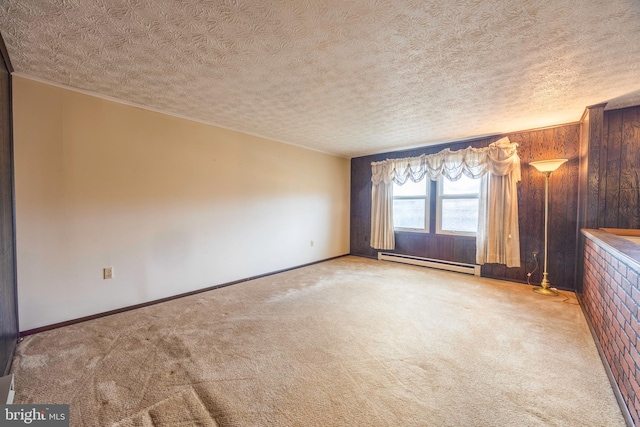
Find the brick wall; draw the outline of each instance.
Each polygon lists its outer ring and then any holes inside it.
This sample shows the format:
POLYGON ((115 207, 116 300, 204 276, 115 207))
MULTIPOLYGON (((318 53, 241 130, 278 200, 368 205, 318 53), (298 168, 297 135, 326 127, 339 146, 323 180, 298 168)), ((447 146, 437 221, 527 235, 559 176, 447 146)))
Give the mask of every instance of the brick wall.
POLYGON ((587 236, 585 247, 583 291, 582 299, 585 311, 594 328, 612 372, 635 425, 640 426, 640 355, 638 347, 640 343, 640 294, 639 281, 640 269, 628 260, 624 262, 624 257, 617 258, 587 236))

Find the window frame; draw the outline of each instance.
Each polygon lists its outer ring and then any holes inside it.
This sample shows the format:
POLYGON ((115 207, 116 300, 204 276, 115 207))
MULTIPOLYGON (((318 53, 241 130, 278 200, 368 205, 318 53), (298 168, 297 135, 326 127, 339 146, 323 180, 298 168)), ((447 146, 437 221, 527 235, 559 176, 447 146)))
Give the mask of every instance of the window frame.
MULTIPOLYGON (((442 208, 443 203, 442 202, 443 199, 475 199, 479 201, 479 196, 480 188, 477 193, 451 194, 443 195, 443 180, 447 178, 442 175, 438 177, 436 195, 436 234, 444 235, 476 237, 478 231, 470 232, 466 231, 446 230, 442 230, 442 219, 443 215, 442 208)), ((480 181, 481 177, 476 179, 480 181)))
MULTIPOLYGON (((425 206, 425 223, 423 229, 417 228, 397 227, 394 223, 394 232, 422 233, 426 234, 430 234, 431 202, 431 180, 426 176, 419 182, 423 182, 426 189, 424 196, 420 195, 396 196, 394 191, 392 204, 396 200, 424 200, 425 206)), ((393 186, 397 185, 394 181, 393 186)))

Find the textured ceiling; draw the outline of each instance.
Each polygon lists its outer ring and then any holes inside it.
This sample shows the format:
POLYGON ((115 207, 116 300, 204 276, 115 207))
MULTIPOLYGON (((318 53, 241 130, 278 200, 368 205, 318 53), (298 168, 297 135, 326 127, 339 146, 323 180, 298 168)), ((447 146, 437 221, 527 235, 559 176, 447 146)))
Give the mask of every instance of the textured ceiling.
POLYGON ((609 108, 640 104, 640 3, 636 0, 316 0, 229 0, 212 2, 193 0, 5 0, 0 7, 0 28, 16 72, 236 130, 344 156, 354 156, 470 137, 578 121, 585 106, 611 101, 609 108))

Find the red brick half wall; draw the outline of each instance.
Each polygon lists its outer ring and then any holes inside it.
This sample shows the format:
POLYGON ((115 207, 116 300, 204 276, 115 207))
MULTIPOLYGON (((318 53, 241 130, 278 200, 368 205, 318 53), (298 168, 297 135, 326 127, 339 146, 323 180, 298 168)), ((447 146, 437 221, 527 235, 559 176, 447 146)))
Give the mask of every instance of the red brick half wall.
POLYGON ((600 230, 584 230, 585 239, 583 293, 582 298, 583 308, 592 325, 608 363, 612 374, 635 425, 640 425, 640 353, 638 349, 640 342, 640 289, 639 284, 640 262, 635 259, 640 253, 640 246, 632 243, 627 240, 600 230))

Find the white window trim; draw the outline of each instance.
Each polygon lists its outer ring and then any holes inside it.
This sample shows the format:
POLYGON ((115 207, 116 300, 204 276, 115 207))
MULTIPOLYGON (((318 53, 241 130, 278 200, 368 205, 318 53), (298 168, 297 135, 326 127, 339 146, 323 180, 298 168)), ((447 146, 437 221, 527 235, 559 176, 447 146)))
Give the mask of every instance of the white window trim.
POLYGON ((440 176, 437 181, 436 202, 436 234, 447 235, 476 237, 477 232, 454 231, 450 230, 442 230, 442 199, 479 199, 479 193, 459 194, 443 195, 443 181, 444 177, 440 176))
POLYGON ((394 224, 394 231, 399 232, 420 233, 429 234, 430 230, 430 204, 431 206, 430 197, 430 180, 426 175, 423 179, 426 187, 426 192, 425 196, 418 195, 416 196, 393 196, 393 200, 406 200, 425 199, 425 222, 424 229, 417 228, 413 228, 397 227, 394 224))

